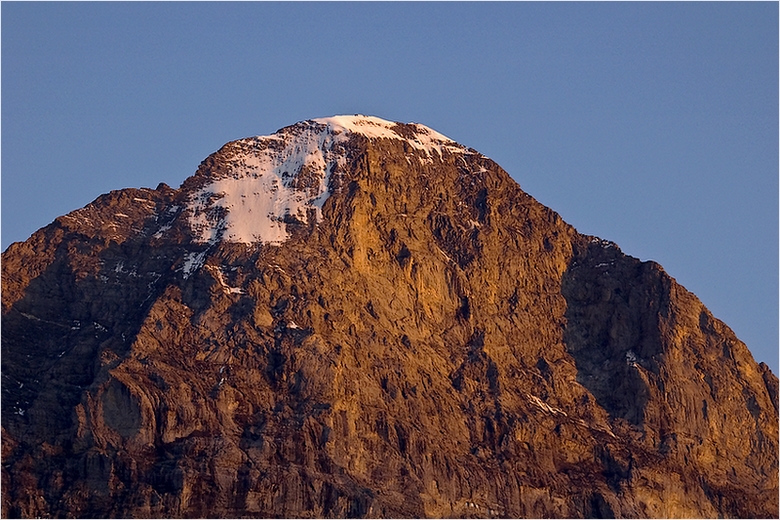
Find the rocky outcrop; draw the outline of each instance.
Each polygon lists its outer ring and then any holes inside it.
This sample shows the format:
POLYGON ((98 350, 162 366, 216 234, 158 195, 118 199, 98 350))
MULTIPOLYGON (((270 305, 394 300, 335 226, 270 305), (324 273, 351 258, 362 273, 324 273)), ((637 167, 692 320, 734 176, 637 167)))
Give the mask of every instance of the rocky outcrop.
POLYGON ((25 242, 11 245, 2 257, 2 516, 161 517, 776 517, 778 513, 778 380, 764 364, 757 365, 744 344, 657 264, 627 257, 615 244, 581 234, 527 194, 494 162, 419 125, 396 125, 369 118, 334 119, 297 124, 269 137, 238 141, 211 155, 182 187, 115 191, 41 229, 25 242), (263 219, 263 230, 248 230, 230 216, 255 207, 251 197, 280 197, 289 210, 263 219), (225 196, 208 189, 274 171, 277 185, 265 178, 225 196), (248 233, 270 233, 274 239, 240 240, 248 233))

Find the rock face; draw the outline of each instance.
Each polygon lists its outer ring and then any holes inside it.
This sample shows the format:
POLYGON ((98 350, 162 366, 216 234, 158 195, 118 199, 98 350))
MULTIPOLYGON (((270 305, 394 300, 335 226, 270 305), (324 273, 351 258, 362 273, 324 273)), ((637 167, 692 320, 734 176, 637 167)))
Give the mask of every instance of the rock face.
POLYGON ((420 125, 393 124, 376 118, 344 116, 298 123, 271 136, 233 141, 209 157, 180 188, 130 189, 109 193, 9 247, 2 257, 2 516, 113 517, 778 517, 778 380, 764 364, 756 364, 743 342, 657 264, 625 256, 614 243, 582 235, 528 195, 495 162, 420 125))

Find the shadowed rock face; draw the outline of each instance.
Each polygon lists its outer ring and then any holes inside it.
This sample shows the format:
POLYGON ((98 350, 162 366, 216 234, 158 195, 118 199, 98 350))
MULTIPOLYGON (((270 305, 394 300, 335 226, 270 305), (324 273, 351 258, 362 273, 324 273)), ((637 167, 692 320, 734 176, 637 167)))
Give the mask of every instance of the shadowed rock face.
POLYGON ((230 143, 207 159, 182 188, 130 189, 109 193, 8 248, 2 258, 2 516, 188 517, 778 517, 778 379, 703 305, 656 264, 628 257, 613 243, 582 235, 524 192, 499 166, 476 152, 450 143, 430 152, 431 134, 418 125, 387 126, 399 136, 362 132, 353 119, 339 131, 321 121, 297 124, 276 135, 296 136, 311 130, 337 136, 320 169, 311 161, 291 169, 288 189, 310 190, 326 180, 331 194, 307 210, 280 219, 289 238, 277 244, 229 242, 231 207, 208 206, 220 197, 203 189, 216 179, 229 178, 257 150, 283 150, 282 139, 230 143), (222 239, 205 241, 197 219, 222 239), (202 217, 191 216, 195 194, 202 217))

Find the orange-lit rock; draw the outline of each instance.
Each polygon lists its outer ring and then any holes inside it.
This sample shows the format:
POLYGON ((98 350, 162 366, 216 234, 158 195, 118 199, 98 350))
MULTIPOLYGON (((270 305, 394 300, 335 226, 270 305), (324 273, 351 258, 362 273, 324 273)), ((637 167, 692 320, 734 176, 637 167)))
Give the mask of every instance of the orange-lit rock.
MULTIPOLYGON (((302 133, 334 130, 320 121, 285 128, 275 142, 238 141, 211 155, 182 187, 115 191, 39 230, 27 242, 12 244, 2 256, 2 516, 165 517, 778 517, 778 440, 777 379, 764 364, 757 365, 744 344, 657 264, 627 257, 615 244, 581 234, 527 194, 495 163, 474 151, 443 141, 420 126, 377 127, 399 137, 342 130, 326 157, 329 191, 320 210, 284 219, 288 239, 278 244, 205 241, 192 224, 190 201, 214 179, 232 176, 262 146, 283 150, 302 133)), ((290 189, 312 190, 319 174, 308 162, 291 171, 290 189)), ((223 212, 206 198, 197 208, 214 212, 200 220, 220 234, 223 212)))

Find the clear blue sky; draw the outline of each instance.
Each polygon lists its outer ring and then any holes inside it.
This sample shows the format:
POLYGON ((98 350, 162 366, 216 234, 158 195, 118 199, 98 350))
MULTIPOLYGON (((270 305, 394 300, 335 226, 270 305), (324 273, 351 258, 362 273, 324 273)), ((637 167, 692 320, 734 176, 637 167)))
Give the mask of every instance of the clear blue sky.
POLYGON ((227 141, 251 135, 264 135, 300 120, 337 114, 362 113, 405 122, 420 122, 495 159, 535 198, 557 211, 579 231, 615 241, 629 255, 658 261, 746 342, 758 360, 778 369, 778 3, 256 3, 28 3, 2 2, 2 248, 110 190, 167 183, 175 187, 194 172, 200 161, 227 141))

